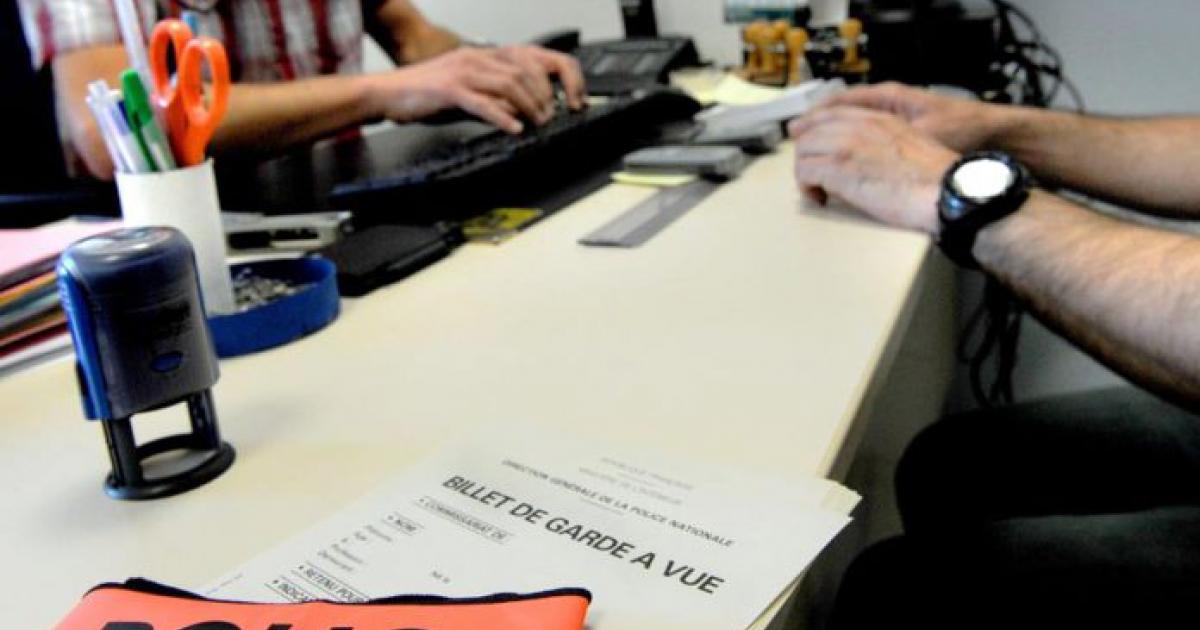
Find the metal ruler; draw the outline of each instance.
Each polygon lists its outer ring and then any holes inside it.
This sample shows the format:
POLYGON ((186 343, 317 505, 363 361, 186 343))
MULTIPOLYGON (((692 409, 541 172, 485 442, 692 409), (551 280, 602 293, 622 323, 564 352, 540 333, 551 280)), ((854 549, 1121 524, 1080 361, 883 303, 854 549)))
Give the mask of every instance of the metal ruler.
POLYGON ((721 184, 707 180, 699 179, 683 185, 661 189, 648 199, 640 203, 594 232, 580 239, 581 244, 591 246, 632 248, 642 245, 689 211, 710 195, 721 184))

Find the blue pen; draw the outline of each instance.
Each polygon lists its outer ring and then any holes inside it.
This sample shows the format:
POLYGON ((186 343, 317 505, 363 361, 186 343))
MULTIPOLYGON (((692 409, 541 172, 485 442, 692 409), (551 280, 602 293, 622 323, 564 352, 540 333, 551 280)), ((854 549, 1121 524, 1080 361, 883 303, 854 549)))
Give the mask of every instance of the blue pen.
POLYGON ((132 168, 132 172, 138 173, 151 172, 150 165, 144 160, 135 137, 128 125, 119 90, 109 90, 108 95, 108 105, 114 128, 116 130, 122 151, 132 168))
POLYGON ((88 85, 89 92, 86 101, 96 119, 117 170, 128 173, 146 173, 149 169, 126 122, 119 100, 119 92, 110 89, 105 80, 97 80, 88 85))
POLYGON ((193 35, 198 37, 202 35, 199 18, 196 12, 191 10, 183 10, 180 16, 182 20, 188 27, 192 31, 193 35))
POLYGON ((106 104, 99 102, 90 95, 85 100, 95 119, 113 164, 115 170, 119 172, 132 172, 132 168, 121 153, 115 131, 112 127, 111 119, 106 108, 106 104))

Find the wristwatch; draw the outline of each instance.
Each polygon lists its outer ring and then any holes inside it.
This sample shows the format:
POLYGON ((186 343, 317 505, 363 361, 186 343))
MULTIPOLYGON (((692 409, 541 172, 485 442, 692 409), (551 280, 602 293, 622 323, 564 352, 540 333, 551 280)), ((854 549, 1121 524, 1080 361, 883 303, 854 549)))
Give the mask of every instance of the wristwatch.
POLYGON ((941 230, 939 246, 948 257, 959 265, 970 268, 979 268, 972 250, 979 232, 987 226, 1017 211, 1029 197, 1032 183, 1028 171, 1012 157, 1002 152, 976 152, 966 156, 950 167, 943 180, 938 207, 941 230))

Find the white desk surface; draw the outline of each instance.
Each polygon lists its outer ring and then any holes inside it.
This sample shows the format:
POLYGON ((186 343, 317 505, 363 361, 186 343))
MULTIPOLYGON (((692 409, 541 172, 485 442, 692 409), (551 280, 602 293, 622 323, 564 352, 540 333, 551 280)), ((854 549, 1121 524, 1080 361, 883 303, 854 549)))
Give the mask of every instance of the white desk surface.
MULTIPOLYGON (((237 462, 224 476, 200 489, 166 500, 132 504, 108 499, 100 489, 108 465, 100 426, 83 422, 71 362, 55 362, 0 380, 0 473, 4 486, 0 534, 7 566, 0 584, 0 618, 5 628, 50 628, 93 584, 140 576, 195 589, 339 508, 459 432, 481 423, 521 420, 780 476, 829 473, 927 257, 929 239, 850 220, 805 212, 790 177, 791 156, 787 147, 765 158, 639 250, 582 248, 576 240, 651 194, 651 190, 613 184, 501 246, 471 245, 424 272, 365 298, 343 302, 344 313, 332 327, 287 347, 224 363, 215 394, 221 429, 237 450, 237 462)), ((181 411, 172 416, 134 419, 141 440, 184 426, 181 411)))

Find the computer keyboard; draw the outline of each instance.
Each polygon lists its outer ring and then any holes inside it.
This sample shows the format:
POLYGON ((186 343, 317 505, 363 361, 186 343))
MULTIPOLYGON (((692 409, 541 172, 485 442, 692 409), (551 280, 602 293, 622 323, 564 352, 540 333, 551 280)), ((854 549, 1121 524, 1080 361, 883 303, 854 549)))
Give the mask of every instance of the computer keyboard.
POLYGON ((452 143, 385 173, 376 173, 334 186, 330 201, 337 207, 373 213, 436 215, 451 218, 504 203, 506 191, 514 187, 547 186, 574 166, 591 167, 599 160, 607 162, 646 143, 648 136, 665 123, 691 119, 701 106, 684 94, 669 90, 658 90, 643 94, 613 98, 580 111, 562 111, 553 121, 541 126, 530 125, 522 134, 512 135, 497 131, 452 143))

